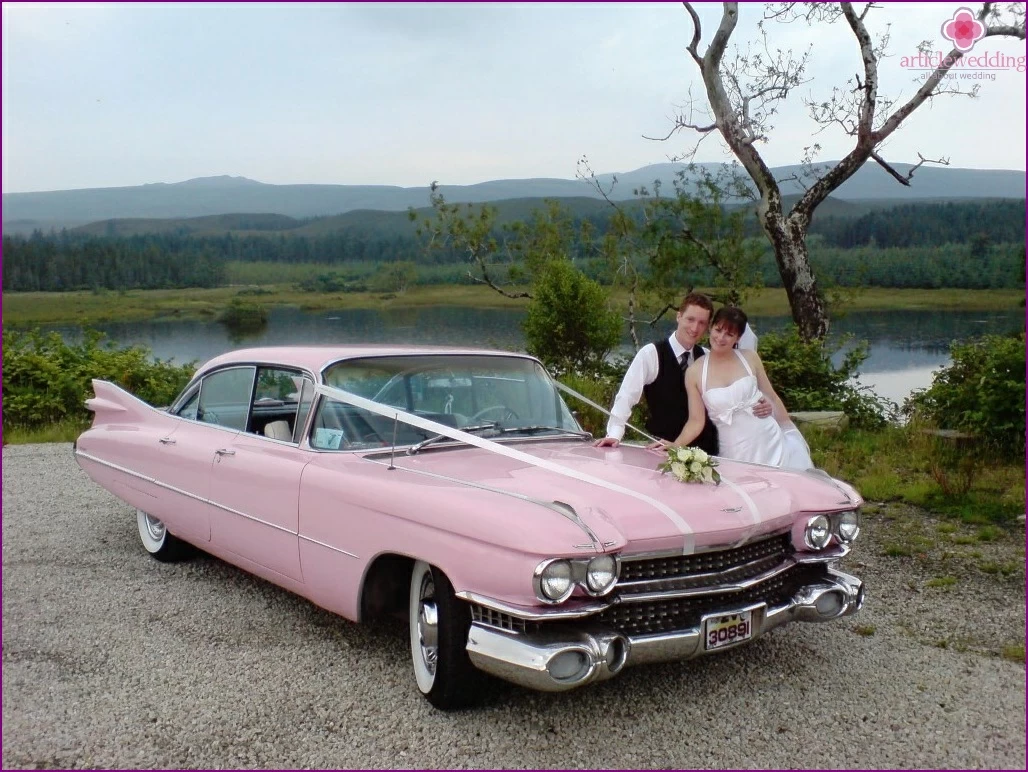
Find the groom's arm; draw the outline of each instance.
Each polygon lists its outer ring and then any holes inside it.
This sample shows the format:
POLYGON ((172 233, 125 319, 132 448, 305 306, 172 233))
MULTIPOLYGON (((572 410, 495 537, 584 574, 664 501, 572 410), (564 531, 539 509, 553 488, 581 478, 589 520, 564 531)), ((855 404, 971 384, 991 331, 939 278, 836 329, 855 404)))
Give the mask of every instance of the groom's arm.
POLYGON ((637 352, 625 375, 611 410, 607 426, 606 436, 595 444, 600 447, 617 447, 624 435, 625 426, 631 415, 632 410, 642 397, 644 387, 655 380, 659 371, 659 363, 656 348, 653 344, 647 344, 637 352))

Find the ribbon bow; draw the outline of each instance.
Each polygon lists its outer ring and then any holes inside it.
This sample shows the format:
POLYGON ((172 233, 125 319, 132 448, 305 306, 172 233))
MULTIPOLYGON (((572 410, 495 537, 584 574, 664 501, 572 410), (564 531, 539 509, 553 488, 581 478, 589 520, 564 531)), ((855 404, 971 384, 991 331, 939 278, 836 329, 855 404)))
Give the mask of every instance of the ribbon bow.
POLYGON ((741 411, 751 411, 754 406, 759 402, 762 396, 758 390, 745 400, 739 403, 734 404, 728 408, 716 414, 712 414, 712 418, 725 425, 731 426, 735 413, 741 411))

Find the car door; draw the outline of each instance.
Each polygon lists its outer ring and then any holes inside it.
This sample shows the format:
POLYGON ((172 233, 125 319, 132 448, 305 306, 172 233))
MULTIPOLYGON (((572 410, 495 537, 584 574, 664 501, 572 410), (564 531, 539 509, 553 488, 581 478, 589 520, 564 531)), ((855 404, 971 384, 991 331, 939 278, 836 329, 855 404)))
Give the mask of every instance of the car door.
POLYGON ((299 448, 297 441, 301 433, 296 423, 305 421, 313 394, 313 379, 290 369, 264 366, 257 368, 257 376, 246 429, 233 437, 230 445, 216 457, 212 470, 210 496, 212 504, 211 542, 237 555, 296 581, 302 581, 298 542, 298 502, 301 473, 314 454, 299 448), (283 422, 289 425, 280 433, 271 430, 283 422))
POLYGON ((232 440, 245 425, 255 371, 253 366, 225 368, 206 375, 174 412, 178 419, 170 431, 157 438, 160 449, 155 477, 172 495, 165 500, 163 511, 151 513, 165 521, 173 533, 203 541, 211 540, 211 513, 210 490, 212 469, 221 451, 230 447, 232 440))

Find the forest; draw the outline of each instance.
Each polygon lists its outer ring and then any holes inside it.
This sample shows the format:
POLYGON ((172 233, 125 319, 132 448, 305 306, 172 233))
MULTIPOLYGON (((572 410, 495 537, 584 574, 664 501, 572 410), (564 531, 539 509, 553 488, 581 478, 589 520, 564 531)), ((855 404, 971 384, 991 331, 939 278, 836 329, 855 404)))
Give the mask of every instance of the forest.
MULTIPOLYGON (((97 228, 3 237, 3 291, 44 291, 146 289, 223 286, 228 281, 228 263, 315 264, 353 276, 369 275, 384 263, 413 263, 418 270, 417 283, 450 283, 461 273, 455 270, 466 258, 452 249, 428 249, 405 213, 355 212, 328 228, 317 221, 291 221, 302 227, 289 229, 281 217, 265 230, 228 230, 224 232, 193 233, 187 227, 120 236, 110 222, 97 233, 97 228)), ((985 289, 1021 287, 1025 278, 1025 200, 978 200, 902 205, 851 216, 833 213, 816 217, 810 229, 810 253, 819 275, 832 284, 843 287, 952 288, 985 289)), ((580 240, 573 246, 576 262, 592 277, 604 282, 606 267, 590 241, 580 240)), ((569 210, 577 226, 587 222, 599 242, 610 226, 608 211, 594 206, 576 211, 572 205, 569 210)), ((770 248, 766 248, 757 270, 765 286, 780 286, 780 278, 770 248)), ((766 245, 754 226, 748 235, 766 245)), ((260 225, 262 216, 254 216, 244 224, 260 225)), ((694 278, 697 284, 705 283, 702 271, 694 278)))

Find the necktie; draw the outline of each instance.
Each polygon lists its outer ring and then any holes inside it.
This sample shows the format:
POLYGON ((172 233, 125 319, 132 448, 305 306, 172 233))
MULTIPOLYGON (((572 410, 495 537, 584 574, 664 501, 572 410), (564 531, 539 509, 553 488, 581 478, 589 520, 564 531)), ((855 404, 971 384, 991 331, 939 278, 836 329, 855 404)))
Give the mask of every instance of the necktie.
POLYGON ((681 355, 680 362, 681 371, 685 372, 690 364, 690 356, 691 352, 687 350, 681 355))

